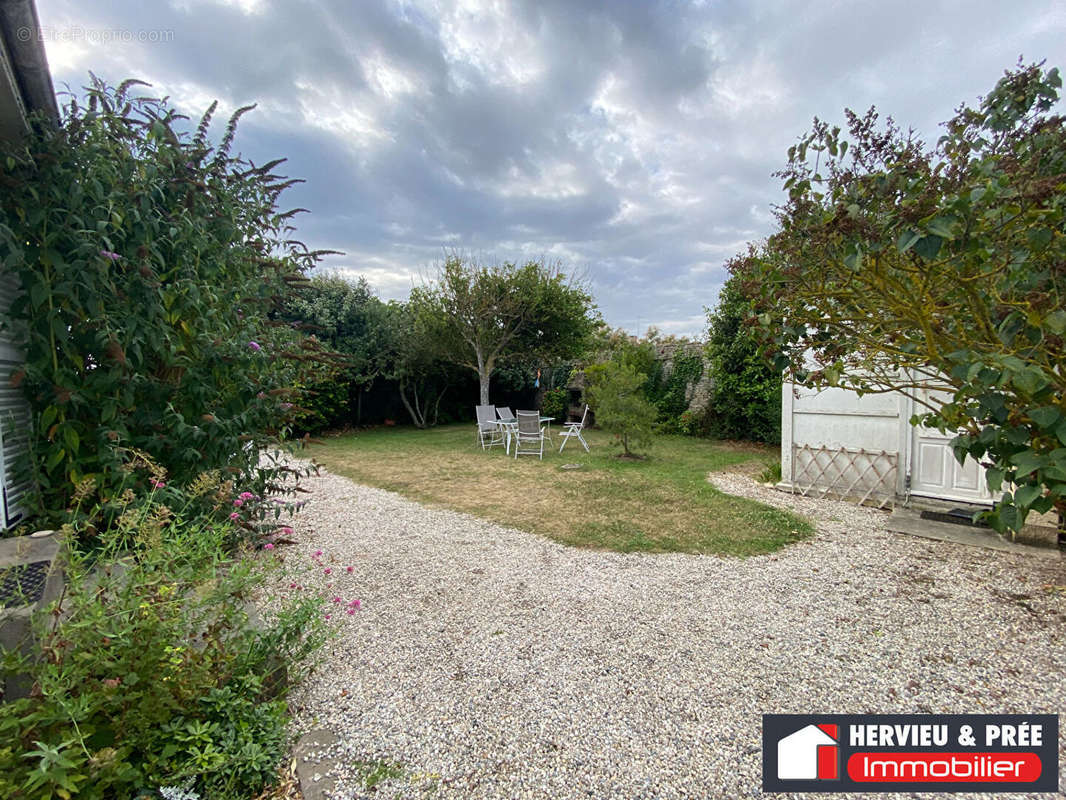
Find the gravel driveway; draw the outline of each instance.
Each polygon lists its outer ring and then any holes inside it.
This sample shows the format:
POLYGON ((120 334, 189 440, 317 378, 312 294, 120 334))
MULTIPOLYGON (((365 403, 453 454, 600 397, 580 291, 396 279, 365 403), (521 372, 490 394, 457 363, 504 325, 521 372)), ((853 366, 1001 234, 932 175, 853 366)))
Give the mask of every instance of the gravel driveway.
POLYGON ((314 493, 295 525, 299 544, 285 549, 288 563, 306 563, 320 548, 338 594, 362 598, 363 611, 339 615, 340 631, 320 667, 294 696, 299 728, 328 727, 343 739, 338 757, 351 768, 341 779, 336 798, 653 798, 752 797, 761 793, 761 714, 769 712, 1064 712, 1066 705, 1066 573, 1063 561, 973 549, 884 532, 884 513, 837 502, 790 497, 731 473, 710 476, 719 488, 804 514, 818 523, 816 537, 773 554, 741 559, 673 554, 649 555, 579 550, 460 514, 431 508, 325 473, 305 483, 314 493), (360 778, 373 771, 373 761, 389 765, 374 776, 390 775, 369 792, 360 778))

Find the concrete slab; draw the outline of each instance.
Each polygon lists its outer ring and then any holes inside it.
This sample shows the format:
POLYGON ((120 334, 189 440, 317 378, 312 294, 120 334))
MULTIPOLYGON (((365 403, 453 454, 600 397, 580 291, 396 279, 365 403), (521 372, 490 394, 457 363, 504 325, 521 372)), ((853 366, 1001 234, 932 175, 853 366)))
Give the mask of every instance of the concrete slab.
POLYGON ((1062 558, 1062 552, 1056 547, 1044 547, 1010 541, 991 529, 926 519, 921 518, 919 509, 897 508, 892 513, 886 523, 886 529, 890 531, 968 546, 1054 559, 1062 558))
POLYGON ((315 729, 303 735, 295 745, 293 752, 297 777, 303 800, 329 800, 336 787, 335 767, 337 763, 329 753, 339 740, 337 736, 327 729, 315 729))

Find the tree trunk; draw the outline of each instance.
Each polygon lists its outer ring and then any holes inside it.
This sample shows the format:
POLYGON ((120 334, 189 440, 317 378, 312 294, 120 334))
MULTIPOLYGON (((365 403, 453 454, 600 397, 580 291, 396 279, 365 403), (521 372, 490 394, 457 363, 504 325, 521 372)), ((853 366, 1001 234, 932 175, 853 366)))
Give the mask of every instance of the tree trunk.
POLYGON ((494 361, 490 358, 487 362, 481 353, 477 351, 477 362, 479 378, 480 394, 480 405, 490 405, 489 387, 491 374, 494 366, 494 361))
POLYGON ((416 393, 414 407, 407 397, 406 384, 402 379, 399 383, 399 392, 401 399, 413 422, 417 428, 422 429, 426 427, 425 421, 418 406, 416 393))

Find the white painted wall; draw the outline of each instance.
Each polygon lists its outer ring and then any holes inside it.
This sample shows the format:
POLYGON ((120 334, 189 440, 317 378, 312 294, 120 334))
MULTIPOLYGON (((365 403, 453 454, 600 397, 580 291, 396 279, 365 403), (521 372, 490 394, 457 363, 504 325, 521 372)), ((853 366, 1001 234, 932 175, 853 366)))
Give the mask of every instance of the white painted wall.
POLYGON ((791 487, 796 468, 793 459, 796 446, 822 447, 832 450, 846 449, 888 454, 896 458, 896 495, 902 497, 909 491, 907 476, 931 476, 943 482, 942 488, 932 486, 928 477, 917 493, 943 500, 988 503, 991 497, 986 487, 982 468, 969 460, 966 465, 957 465, 948 445, 951 436, 938 435, 923 428, 915 429, 909 423, 911 416, 919 411, 912 400, 901 392, 859 395, 852 391, 836 388, 815 390, 784 383, 782 389, 782 483, 791 487))

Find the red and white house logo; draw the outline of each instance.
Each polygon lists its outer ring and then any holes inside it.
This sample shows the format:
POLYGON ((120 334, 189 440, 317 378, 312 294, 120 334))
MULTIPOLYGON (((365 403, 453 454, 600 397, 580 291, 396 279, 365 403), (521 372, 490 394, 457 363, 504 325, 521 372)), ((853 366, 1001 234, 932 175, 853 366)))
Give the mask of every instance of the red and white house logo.
POLYGON ((779 780, 839 780, 839 725, 830 723, 810 724, 779 740, 777 746, 777 776, 779 780))

